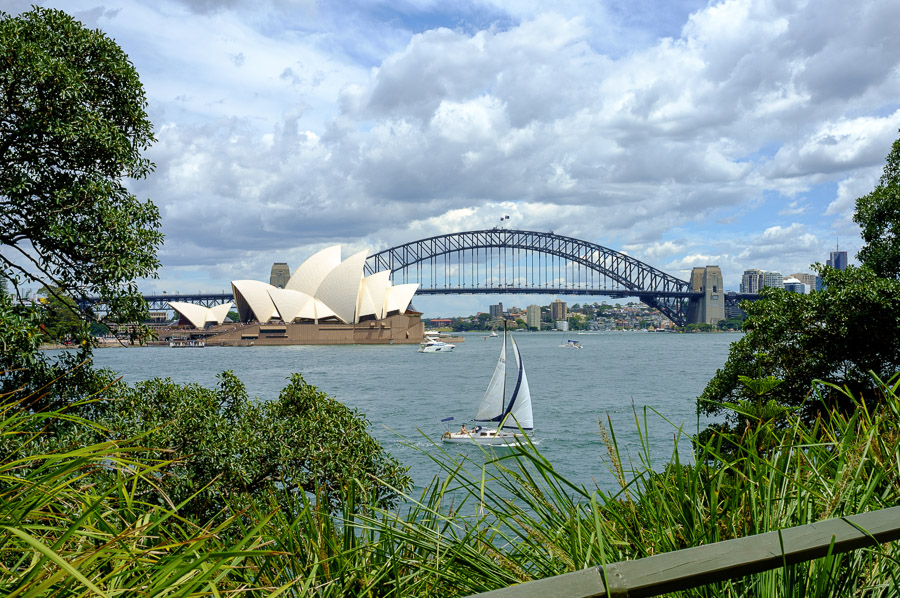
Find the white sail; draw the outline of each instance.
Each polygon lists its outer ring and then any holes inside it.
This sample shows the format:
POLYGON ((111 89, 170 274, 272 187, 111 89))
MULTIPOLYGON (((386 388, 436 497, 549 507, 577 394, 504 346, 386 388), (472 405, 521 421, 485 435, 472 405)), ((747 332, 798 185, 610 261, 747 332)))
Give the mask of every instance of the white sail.
POLYGON ((503 424, 503 429, 517 429, 520 427, 524 430, 532 430, 534 426, 530 391, 527 380, 522 359, 514 337, 512 337, 513 349, 518 372, 516 387, 510 401, 509 412, 503 424))
POLYGON ((503 415, 504 401, 506 369, 506 344, 504 337, 504 341, 498 361, 486 391, 482 399, 477 413, 474 419, 477 421, 494 421, 503 415))

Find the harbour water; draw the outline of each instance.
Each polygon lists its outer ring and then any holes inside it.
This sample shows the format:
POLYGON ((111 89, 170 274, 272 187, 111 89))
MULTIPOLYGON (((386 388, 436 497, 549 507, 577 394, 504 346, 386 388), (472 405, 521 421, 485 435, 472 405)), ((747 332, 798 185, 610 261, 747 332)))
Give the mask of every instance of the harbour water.
MULTIPOLYGON (((608 453, 597 422, 610 420, 623 458, 639 461, 641 444, 635 415, 643 431, 646 406, 646 429, 652 463, 660 468, 672 454, 680 425, 688 436, 708 422, 697 418, 695 400, 717 369, 724 365, 730 343, 739 338, 737 334, 683 334, 612 332, 579 335, 558 332, 534 333, 516 332, 516 336, 523 358, 533 398, 536 439, 541 452, 570 482, 610 489, 614 483, 605 461, 608 453), (575 338, 584 346, 580 349, 560 347, 575 338)), ((472 418, 496 363, 502 339, 469 332, 452 353, 419 354, 416 346, 365 345, 256 347, 214 347, 179 349, 160 347, 95 350, 95 365, 115 370, 128 383, 158 377, 215 387, 217 373, 231 369, 245 384, 250 395, 264 401, 277 397, 291 373, 301 373, 305 380, 368 417, 371 432, 393 455, 407 465, 418 487, 428 484, 439 471, 427 454, 440 450, 441 418, 453 416, 456 427, 472 418)), ((453 451, 477 455, 478 448, 450 445, 453 451)), ((691 447, 683 434, 678 449, 686 457, 691 447)))

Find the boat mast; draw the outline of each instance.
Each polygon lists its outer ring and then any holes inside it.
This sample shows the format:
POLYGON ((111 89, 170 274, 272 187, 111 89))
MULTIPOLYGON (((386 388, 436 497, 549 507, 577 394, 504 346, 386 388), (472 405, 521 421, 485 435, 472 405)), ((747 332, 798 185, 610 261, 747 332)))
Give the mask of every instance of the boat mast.
MULTIPOLYGON (((505 403, 506 395, 506 363, 504 363, 503 390, 501 405, 501 414, 505 413, 506 407, 505 403)), ((507 322, 504 318, 504 338, 503 342, 505 350, 507 339, 507 322)), ((498 433, 502 426, 502 420, 501 423, 501 427, 498 427, 498 433)), ((505 417, 501 419, 505 420, 505 417)), ((502 312, 501 315, 502 318, 502 312)))

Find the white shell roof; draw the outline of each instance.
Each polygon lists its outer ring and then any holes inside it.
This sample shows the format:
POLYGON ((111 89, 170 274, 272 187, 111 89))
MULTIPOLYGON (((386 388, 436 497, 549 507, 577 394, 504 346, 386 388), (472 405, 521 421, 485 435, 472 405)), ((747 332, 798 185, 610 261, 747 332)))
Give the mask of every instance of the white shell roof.
POLYGON ((402 314, 406 312, 412 299, 419 285, 418 283, 410 283, 408 284, 396 285, 387 289, 387 295, 385 305, 385 315, 393 311, 398 311, 402 314))
POLYGON ((232 302, 225 303, 209 308, 196 304, 185 302, 168 302, 168 305, 180 315, 186 319, 196 328, 203 329, 207 323, 222 324, 232 306, 232 302))
MULTIPOLYGON (((319 251, 298 267, 284 289, 279 289, 267 283, 253 280, 232 281, 232 286, 238 311, 242 320, 254 319, 264 324, 278 315, 286 322, 301 319, 320 320, 334 316, 346 323, 358 323, 361 317, 372 315, 379 319, 386 317, 389 312, 405 313, 419 284, 391 285, 390 270, 381 271, 367 277, 361 277, 368 251, 364 249, 341 262, 339 244, 319 251)), ((215 320, 221 323, 230 308, 230 304, 215 307, 215 320)), ((186 303, 188 311, 199 306, 186 303)), ((192 317, 199 318, 199 313, 191 311, 192 317)))
POLYGON ((204 328, 207 316, 208 308, 200 305, 186 302, 168 302, 168 305, 182 317, 186 319, 196 328, 204 328))
POLYGON ((360 274, 363 270, 368 250, 362 250, 343 261, 329 273, 322 281, 315 296, 327 305, 343 323, 356 323, 355 312, 361 281, 360 274))
POLYGON ((314 302, 314 298, 307 294, 299 291, 275 288, 268 289, 268 294, 273 302, 281 318, 285 322, 290 322, 299 317, 305 317, 301 315, 308 303, 314 302))
POLYGON ((341 262, 341 245, 335 245, 321 250, 306 260, 299 266, 286 284, 285 289, 299 291, 311 296, 315 297, 321 283, 331 271, 338 267, 341 262))
POLYGON ((227 316, 233 305, 231 301, 209 308, 209 312, 206 321, 208 322, 213 321, 217 324, 222 324, 227 316))
POLYGON ((241 319, 246 320, 250 314, 260 323, 266 323, 278 313, 275 305, 268 293, 272 289, 277 289, 273 285, 255 280, 240 280, 231 282, 235 299, 241 319))
POLYGON ((316 319, 322 319, 335 316, 335 312, 327 305, 324 302, 317 298, 314 303, 314 311, 316 319))
POLYGON ((384 270, 363 278, 358 300, 357 305, 357 319, 364 316, 373 315, 379 319, 383 318, 385 313, 385 300, 388 288, 391 286, 390 274, 390 270, 384 270))

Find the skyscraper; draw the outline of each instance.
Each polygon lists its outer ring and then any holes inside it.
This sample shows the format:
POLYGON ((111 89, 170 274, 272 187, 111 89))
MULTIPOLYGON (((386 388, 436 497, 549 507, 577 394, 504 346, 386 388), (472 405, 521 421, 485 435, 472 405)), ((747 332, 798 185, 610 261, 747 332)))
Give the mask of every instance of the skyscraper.
POLYGON ((826 262, 826 265, 842 271, 846 269, 848 264, 847 251, 839 251, 839 246, 836 251, 830 252, 830 255, 826 262))
POLYGON ((535 328, 540 330, 541 326, 541 307, 537 305, 530 305, 527 307, 526 324, 529 328, 535 328))

